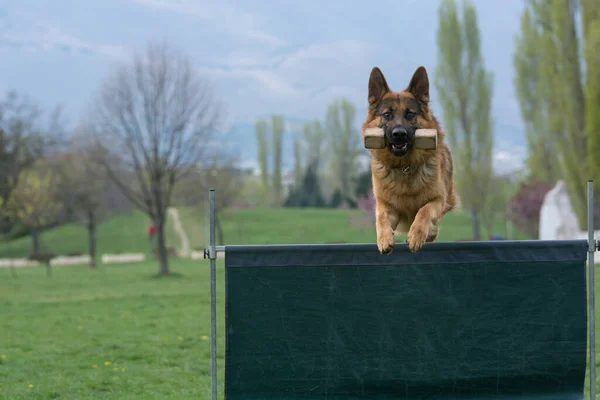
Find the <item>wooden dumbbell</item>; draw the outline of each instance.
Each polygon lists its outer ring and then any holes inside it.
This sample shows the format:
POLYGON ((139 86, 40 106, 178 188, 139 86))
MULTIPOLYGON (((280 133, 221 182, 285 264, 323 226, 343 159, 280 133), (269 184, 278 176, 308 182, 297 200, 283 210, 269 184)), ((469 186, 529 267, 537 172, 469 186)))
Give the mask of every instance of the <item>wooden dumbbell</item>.
MULTIPOLYGON (((437 129, 417 129, 415 132, 414 148, 419 149, 428 150, 437 148, 437 129)), ((367 128, 364 133, 364 146, 368 149, 380 149, 386 147, 386 141, 383 127, 379 128, 367 128)))

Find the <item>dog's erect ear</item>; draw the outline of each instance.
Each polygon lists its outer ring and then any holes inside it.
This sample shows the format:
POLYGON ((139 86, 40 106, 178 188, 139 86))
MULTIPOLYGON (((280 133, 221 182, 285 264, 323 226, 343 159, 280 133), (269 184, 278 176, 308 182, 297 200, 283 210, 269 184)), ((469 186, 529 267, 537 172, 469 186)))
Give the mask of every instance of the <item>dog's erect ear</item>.
POLYGON ((413 75, 407 89, 417 100, 424 104, 428 104, 430 98, 429 95, 429 81, 427 72, 424 66, 419 66, 413 75))
POLYGON ((381 100, 384 95, 390 91, 389 87, 383 74, 378 67, 374 67, 371 71, 369 79, 368 88, 368 103, 371 104, 375 103, 381 100))

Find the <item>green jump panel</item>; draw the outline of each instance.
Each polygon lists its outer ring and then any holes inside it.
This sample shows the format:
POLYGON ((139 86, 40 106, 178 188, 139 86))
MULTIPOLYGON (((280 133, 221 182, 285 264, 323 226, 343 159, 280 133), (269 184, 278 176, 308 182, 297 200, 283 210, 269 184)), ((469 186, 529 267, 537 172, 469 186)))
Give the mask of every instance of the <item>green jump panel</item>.
POLYGON ((420 252, 412 254, 404 244, 398 244, 390 256, 381 256, 374 244, 225 246, 226 282, 226 329, 225 390, 226 400, 315 399, 341 400, 368 399, 517 399, 582 400, 586 367, 587 317, 586 304, 586 272, 587 241, 510 241, 427 243, 420 252))

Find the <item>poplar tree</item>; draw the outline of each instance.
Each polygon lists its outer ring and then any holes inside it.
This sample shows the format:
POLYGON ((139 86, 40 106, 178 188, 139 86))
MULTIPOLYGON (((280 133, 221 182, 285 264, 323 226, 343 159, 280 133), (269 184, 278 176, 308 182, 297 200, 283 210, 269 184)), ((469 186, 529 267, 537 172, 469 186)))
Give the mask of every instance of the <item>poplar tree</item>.
POLYGON ((487 197, 490 191, 495 189, 491 187, 493 137, 491 111, 491 102, 493 86, 493 75, 485 68, 480 49, 480 37, 475 8, 469 1, 462 1, 462 21, 454 0, 443 0, 438 11, 439 15, 439 25, 437 33, 438 51, 438 64, 435 76, 435 83, 440 103, 443 107, 444 125, 454 157, 454 173, 457 189, 461 195, 463 204, 471 213, 474 240, 481 240, 481 215, 487 203, 487 197))
POLYGON ((354 120, 356 113, 355 106, 347 100, 342 98, 334 101, 329 105, 326 116, 325 122, 328 140, 327 145, 330 150, 330 168, 332 181, 335 183, 335 189, 341 194, 342 202, 348 205, 353 196, 354 190, 354 182, 358 169, 358 157, 361 147, 361 137, 354 126, 354 120))
POLYGON ((280 116, 274 115, 272 118, 272 124, 271 129, 272 133, 273 155, 273 170, 272 179, 273 201, 273 205, 277 206, 281 205, 283 196, 282 175, 282 150, 284 127, 284 119, 280 116))
POLYGON ((268 178, 269 178, 268 163, 269 146, 267 138, 267 124, 265 120, 261 119, 255 122, 255 131, 257 142, 257 157, 259 166, 261 181, 265 190, 269 187, 269 183, 268 178))

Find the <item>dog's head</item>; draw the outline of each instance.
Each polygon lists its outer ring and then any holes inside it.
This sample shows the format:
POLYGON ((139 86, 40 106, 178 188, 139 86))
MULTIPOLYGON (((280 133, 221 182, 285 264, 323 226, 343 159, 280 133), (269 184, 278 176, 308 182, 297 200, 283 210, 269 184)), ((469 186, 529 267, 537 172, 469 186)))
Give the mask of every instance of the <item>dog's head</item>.
POLYGON ((411 152, 414 145, 416 129, 423 128, 437 129, 437 122, 431 114, 429 107, 429 81, 426 69, 421 66, 414 73, 407 88, 399 92, 395 92, 390 89, 382 72, 378 67, 374 67, 371 72, 368 85, 368 98, 369 108, 368 117, 365 125, 372 127, 376 126, 384 129, 387 145, 387 149, 394 157, 403 157, 411 152))

